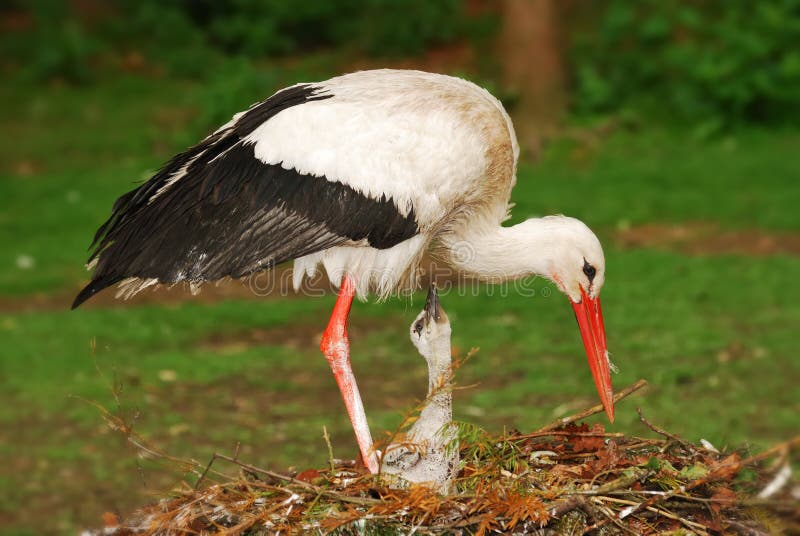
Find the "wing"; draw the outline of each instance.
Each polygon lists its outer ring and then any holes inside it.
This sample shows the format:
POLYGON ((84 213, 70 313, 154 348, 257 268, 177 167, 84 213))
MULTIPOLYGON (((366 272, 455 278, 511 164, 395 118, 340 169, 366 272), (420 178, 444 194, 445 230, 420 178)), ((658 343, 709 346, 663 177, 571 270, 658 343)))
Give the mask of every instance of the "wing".
POLYGON ((485 91, 466 81, 450 77, 412 71, 377 70, 352 73, 319 83, 319 87, 333 98, 291 107, 256 128, 246 139, 254 141, 256 157, 268 163, 278 163, 314 175, 325 175, 329 180, 342 182, 371 197, 388 196, 403 212, 413 207, 419 226, 426 231, 437 227, 447 215, 464 207, 497 206, 498 218, 504 217, 513 178, 515 147, 513 132, 500 103, 485 91))
POLYGON ((89 262, 95 264, 92 280, 78 295, 73 304, 73 309, 101 290, 129 278, 149 279, 164 283, 215 280, 224 277, 241 277, 292 259, 345 243, 358 243, 378 248, 388 248, 417 234, 418 228, 413 210, 401 212, 392 199, 361 193, 345 183, 283 167, 282 163, 267 163, 255 156, 255 141, 247 138, 251 133, 285 109, 332 97, 309 85, 298 85, 284 90, 253 106, 195 146, 176 156, 154 177, 117 200, 108 220, 96 233, 89 262))

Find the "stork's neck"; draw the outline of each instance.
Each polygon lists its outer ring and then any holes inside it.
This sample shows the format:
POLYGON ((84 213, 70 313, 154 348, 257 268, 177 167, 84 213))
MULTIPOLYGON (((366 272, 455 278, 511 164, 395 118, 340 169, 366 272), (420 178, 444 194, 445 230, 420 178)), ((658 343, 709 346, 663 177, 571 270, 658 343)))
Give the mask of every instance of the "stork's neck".
POLYGON ((450 251, 450 261, 455 267, 471 276, 491 282, 498 282, 516 279, 532 275, 538 275, 550 278, 552 274, 553 260, 557 254, 558 242, 558 225, 553 217, 531 219, 516 225, 508 227, 483 222, 445 240, 445 244, 450 251))

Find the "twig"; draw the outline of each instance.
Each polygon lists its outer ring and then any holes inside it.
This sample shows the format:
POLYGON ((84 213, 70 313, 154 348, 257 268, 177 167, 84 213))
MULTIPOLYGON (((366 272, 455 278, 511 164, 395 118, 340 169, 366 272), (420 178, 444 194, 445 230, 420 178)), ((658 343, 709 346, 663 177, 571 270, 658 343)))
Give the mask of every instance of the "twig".
POLYGON ((214 453, 207 464, 205 468, 199 477, 194 486, 194 490, 198 490, 200 485, 205 478, 215 460, 217 459, 216 453, 214 453))
POLYGON ((673 441, 688 449, 693 455, 698 453, 697 451, 690 443, 676 435, 669 432, 649 422, 643 415, 641 408, 637 408, 637 412, 642 423, 652 431, 673 441))
POLYGON ((581 508, 589 503, 583 496, 573 496, 568 499, 560 501, 550 508, 548 509, 548 513, 552 518, 556 519, 573 510, 579 508, 581 508))
POLYGON ((242 462, 239 461, 235 458, 226 455, 215 453, 213 457, 233 463, 251 472, 264 475, 276 480, 287 482, 315 491, 320 491, 318 486, 296 479, 287 475, 285 475, 242 462))
POLYGON ((327 429, 325 425, 323 425, 323 437, 327 446, 328 452, 328 457, 330 468, 331 476, 335 476, 335 468, 333 452, 332 444, 327 429))
POLYGON ((525 439, 540 437, 559 437, 563 436, 572 437, 592 437, 615 438, 621 438, 625 437, 624 433, 614 432, 576 432, 557 430, 552 431, 536 432, 505 437, 500 440, 503 441, 515 441, 525 439))
POLYGON ((372 499, 353 497, 321 488, 318 486, 296 479, 295 478, 245 463, 225 455, 215 453, 214 456, 218 458, 235 464, 251 472, 268 476, 274 479, 290 483, 311 491, 327 496, 335 498, 342 501, 366 506, 378 504, 382 502, 376 499, 372 499))
MULTIPOLYGON (((198 490, 200 485, 205 478, 214 462, 214 461, 220 457, 216 453, 212 455, 212 456, 204 470, 200 475, 194 486, 194 490, 198 490)), ((233 459, 237 460, 238 458, 241 442, 237 440, 236 446, 234 450, 234 454, 233 459)))
POLYGON ((768 499, 774 495, 779 491, 790 481, 792 475, 791 464, 787 461, 774 475, 773 477, 756 496, 759 499, 768 499))
POLYGON ((88 404, 96 408, 112 430, 120 432, 129 443, 151 458, 156 459, 162 459, 183 466, 184 470, 194 470, 201 465, 198 461, 179 458, 170 455, 153 447, 148 446, 143 438, 138 435, 128 423, 121 418, 113 414, 104 407, 98 403, 76 395, 70 395, 71 397, 88 404))
MULTIPOLYGON (((666 510, 653 507, 648 507, 647 510, 661 516, 678 521, 690 528, 697 530, 697 529, 701 530, 706 535, 708 527, 704 525, 681 517, 666 510)), ((611 502, 628 505, 637 505, 638 503, 628 500, 603 496, 599 496, 597 500, 605 500, 611 502)))
POLYGON ((629 487, 636 481, 641 480, 650 476, 651 471, 634 467, 629 475, 622 476, 616 479, 610 481, 600 486, 596 490, 592 490, 595 494, 599 495, 629 487))
POLYGON ((592 498, 592 503, 596 510, 602 513, 605 517, 602 522, 607 523, 612 523, 619 529, 627 534, 631 534, 633 536, 640 536, 632 530, 624 523, 619 519, 617 517, 613 509, 603 503, 596 498, 592 498))
MULTIPOLYGON (((537 430, 537 432, 543 432, 555 429, 565 425, 585 418, 604 411, 603 404, 598 404, 580 412, 567 417, 561 418, 537 430)), ((615 394, 613 401, 615 405, 619 401, 649 384, 645 379, 641 379, 615 394)))
POLYGON ((733 520, 729 520, 726 522, 727 528, 732 528, 738 532, 736 533, 743 534, 746 536, 767 536, 767 532, 760 531, 754 528, 748 526, 743 523, 738 522, 733 520))

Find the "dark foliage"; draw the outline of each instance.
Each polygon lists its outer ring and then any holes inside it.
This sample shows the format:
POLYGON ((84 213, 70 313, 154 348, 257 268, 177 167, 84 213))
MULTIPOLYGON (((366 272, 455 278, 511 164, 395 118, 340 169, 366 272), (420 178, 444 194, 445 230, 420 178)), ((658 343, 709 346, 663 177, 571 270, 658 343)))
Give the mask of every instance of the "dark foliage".
POLYGON ((606 0, 590 12, 581 10, 572 53, 574 86, 573 105, 580 112, 605 113, 627 107, 707 123, 713 128, 740 122, 764 122, 797 118, 800 111, 800 0, 776 0, 768 2, 751 2, 744 0, 671 1, 647 0, 639 2, 624 0, 606 0))
MULTIPOLYGON (((58 79, 72 83, 89 83, 105 66, 183 78, 202 78, 212 85, 225 69, 224 87, 213 96, 224 101, 239 93, 261 97, 278 84, 261 74, 237 75, 235 71, 253 71, 254 61, 285 56, 305 56, 318 50, 342 50, 354 55, 397 56, 417 54, 435 45, 461 39, 485 42, 487 31, 499 29, 466 15, 466 0, 355 0, 287 2, 283 0, 176 0, 172 2, 120 0, 99 3, 50 0, 11 0, 0 7, 0 17, 11 22, 0 43, 0 70, 23 73, 31 81, 58 79)), ((568 38, 572 110, 583 115, 634 112, 647 116, 695 122, 708 133, 740 123, 791 122, 800 116, 800 0, 749 2, 745 0, 602 1, 573 3, 564 33, 568 38)), ((242 106, 238 98, 235 106, 212 104, 205 126, 227 119, 226 114, 242 106)), ((490 46, 481 46, 484 56, 479 61, 496 64, 504 59, 492 55, 490 46)))
POLYGON ((254 59, 304 53, 323 48, 337 47, 375 56, 400 56, 420 53, 430 46, 464 36, 466 30, 460 0, 356 0, 287 2, 283 0, 181 0, 166 3, 155 0, 117 0, 82 8, 55 0, 35 0, 28 2, 19 1, 0 8, 0 14, 26 20, 25 28, 8 36, 0 46, 0 53, 9 57, 34 80, 58 78, 73 82, 87 82, 98 57, 111 64, 134 51, 175 76, 198 76, 208 71, 215 57, 240 56, 254 59))
POLYGON ((344 45, 355 46, 370 54, 387 55, 418 53, 431 44, 453 39, 458 33, 462 1, 454 0, 431 2, 424 0, 355 0, 288 2, 281 0, 231 0, 224 2, 204 0, 182 2, 182 9, 208 36, 215 45, 229 52, 238 52, 253 56, 294 53, 321 46, 344 45))

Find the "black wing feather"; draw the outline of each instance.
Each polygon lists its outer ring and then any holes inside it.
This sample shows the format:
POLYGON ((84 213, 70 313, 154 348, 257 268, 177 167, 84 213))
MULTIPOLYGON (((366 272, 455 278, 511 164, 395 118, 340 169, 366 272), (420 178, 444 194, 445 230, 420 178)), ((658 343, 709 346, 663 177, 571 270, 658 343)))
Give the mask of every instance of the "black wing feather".
POLYGON ((95 235, 90 260, 98 260, 91 281, 75 298, 73 309, 102 289, 128 278, 153 278, 163 283, 216 280, 225 277, 242 277, 286 261, 351 241, 367 240, 372 247, 388 248, 419 233, 414 213, 402 214, 391 199, 372 199, 346 185, 263 162, 255 157, 254 146, 241 140, 264 122, 284 108, 331 96, 317 94, 312 86, 293 86, 252 107, 227 129, 216 132, 197 145, 177 155, 152 178, 116 201, 111 215, 95 235), (184 174, 169 184, 178 172, 184 174))

